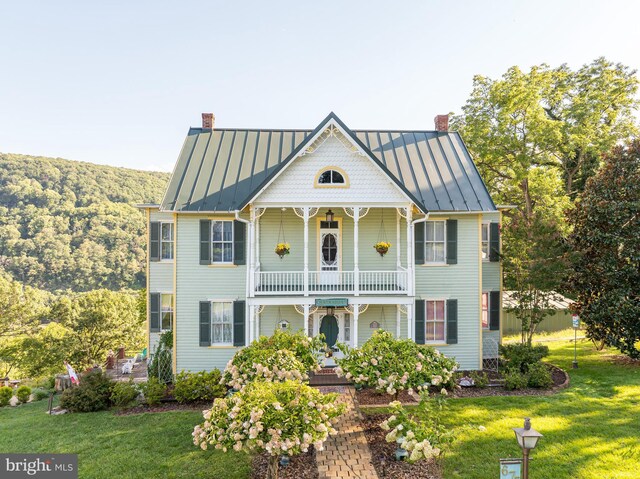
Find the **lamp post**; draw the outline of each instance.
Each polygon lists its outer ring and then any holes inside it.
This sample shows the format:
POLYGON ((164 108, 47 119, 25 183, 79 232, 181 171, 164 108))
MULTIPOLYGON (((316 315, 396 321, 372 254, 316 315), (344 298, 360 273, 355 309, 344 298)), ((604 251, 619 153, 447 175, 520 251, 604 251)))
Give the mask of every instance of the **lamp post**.
POLYGON ((543 435, 531 428, 531 423, 530 418, 526 417, 525 419, 523 428, 513 428, 517 441, 523 452, 523 472, 522 479, 528 479, 528 471, 529 451, 535 448, 538 441, 543 435))
POLYGON ((572 324, 574 331, 574 359, 572 363, 572 368, 577 370, 578 366, 577 357, 577 330, 579 329, 580 325, 579 317, 577 314, 573 314, 575 315, 572 315, 572 324))

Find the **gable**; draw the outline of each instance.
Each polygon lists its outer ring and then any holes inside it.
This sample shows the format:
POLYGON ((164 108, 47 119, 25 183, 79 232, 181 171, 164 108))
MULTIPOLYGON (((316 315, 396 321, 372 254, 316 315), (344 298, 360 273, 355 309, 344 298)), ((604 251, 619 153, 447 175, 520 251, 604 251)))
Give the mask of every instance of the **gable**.
POLYGON ((409 200, 390 177, 335 127, 330 126, 277 176, 255 199, 257 205, 277 204, 275 205, 314 203, 318 202, 328 205, 335 203, 345 204, 359 203, 387 205, 392 204, 406 205, 409 200), (337 170, 346 175, 345 184, 341 185, 326 186, 317 184, 319 173, 328 168, 337 170))

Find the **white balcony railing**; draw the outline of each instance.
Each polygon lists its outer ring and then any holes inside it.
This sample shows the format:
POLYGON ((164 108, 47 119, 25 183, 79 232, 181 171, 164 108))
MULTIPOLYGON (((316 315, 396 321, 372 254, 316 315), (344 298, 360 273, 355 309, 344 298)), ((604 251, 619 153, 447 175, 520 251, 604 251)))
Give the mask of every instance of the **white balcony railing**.
POLYGON ((360 271, 357 277, 354 271, 309 271, 306 283, 304 272, 300 271, 255 271, 254 286, 256 295, 296 295, 339 294, 364 294, 368 295, 375 294, 408 294, 408 270, 402 269, 395 271, 360 271))

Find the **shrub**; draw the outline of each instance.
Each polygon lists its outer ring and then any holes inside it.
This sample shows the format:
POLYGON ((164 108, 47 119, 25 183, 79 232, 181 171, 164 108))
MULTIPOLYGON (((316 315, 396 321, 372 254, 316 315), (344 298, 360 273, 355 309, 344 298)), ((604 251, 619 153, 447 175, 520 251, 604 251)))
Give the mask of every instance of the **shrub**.
POLYGON ((269 381, 281 381, 294 379, 303 380, 308 378, 307 371, 319 369, 317 353, 326 346, 320 337, 309 338, 303 332, 293 333, 286 331, 278 330, 270 337, 263 336, 253 342, 248 346, 238 351, 227 365, 222 378, 223 383, 238 390, 248 383, 254 380, 269 381))
POLYGON ((473 380, 474 384, 475 387, 480 388, 485 388, 487 387, 489 383, 489 379, 486 373, 481 371, 472 371, 469 376, 473 380))
POLYGON ((514 344, 504 345, 500 346, 500 352, 505 362, 505 366, 509 369, 516 369, 523 373, 527 373, 530 365, 537 363, 544 357, 546 357, 549 353, 548 347, 543 345, 532 346, 525 344, 518 343, 514 344))
POLYGON ((268 478, 278 478, 278 458, 284 454, 291 456, 307 451, 311 445, 320 451, 329 435, 336 433, 331 424, 344 410, 344 405, 336 402, 337 394, 323 394, 318 390, 297 381, 285 381, 283 382, 259 382, 249 383, 239 392, 230 397, 216 399, 211 410, 204 412, 204 423, 195 427, 193 432, 194 444, 205 450, 211 445, 226 452, 232 449, 236 451, 265 452, 270 456, 268 478))
POLYGON ((40 401, 48 398, 50 394, 49 390, 37 387, 32 390, 32 395, 33 401, 40 401))
POLYGON ((13 390, 12 388, 7 386, 2 386, 4 387, 0 387, 0 407, 3 407, 8 406, 13 395, 13 390))
POLYGON ((173 340, 173 331, 166 331, 160 335, 159 341, 148 368, 148 376, 157 378, 163 383, 167 384, 173 382, 172 356, 173 340))
POLYGON ((379 427, 388 432, 386 436, 386 442, 395 442, 399 439, 403 439, 399 446, 409 452, 408 462, 412 463, 422 459, 427 459, 439 456, 443 445, 450 443, 453 439, 451 431, 447 431, 440 421, 443 409, 446 404, 445 398, 441 396, 430 398, 427 391, 423 391, 420 395, 421 399, 419 405, 410 412, 397 401, 389 403, 392 414, 389 418, 381 423, 379 427))
POLYGON ((167 388, 165 384, 161 382, 158 378, 154 377, 149 377, 147 382, 140 385, 140 389, 144 397, 144 402, 148 405, 157 405, 165 396, 167 388))
POLYGON ((547 366, 544 363, 540 362, 529 366, 528 379, 528 386, 535 388, 549 388, 553 383, 551 372, 547 366))
POLYGON ((111 394, 111 401, 114 406, 119 407, 126 407, 133 403, 137 398, 140 392, 131 379, 129 382, 118 382, 113 386, 111 394))
POLYGON ((226 392, 225 386, 220 384, 221 374, 219 370, 215 369, 209 372, 202 371, 197 373, 182 372, 177 375, 174 386, 173 395, 178 402, 183 403, 202 401, 211 401, 216 398, 223 397, 226 392))
POLYGON ((517 390, 526 388, 528 384, 528 375, 524 374, 518 370, 507 370, 504 376, 505 383, 504 384, 505 389, 510 390, 517 390))
POLYGON ((113 381, 100 371, 93 371, 83 375, 80 379, 80 385, 65 390, 61 397, 60 406, 72 412, 91 412, 108 409, 111 404, 111 391, 113 387, 113 381))
POLYGON ((412 339, 395 339, 388 331, 378 330, 359 348, 353 349, 345 345, 339 346, 345 357, 341 359, 335 359, 339 366, 335 373, 352 381, 356 384, 372 387, 380 391, 385 391, 389 394, 396 395, 400 390, 416 388, 420 390, 426 387, 434 386, 450 388, 454 386, 454 375, 458 366, 454 359, 447 358, 438 351, 431 347, 416 344, 412 339))
POLYGON ((18 387, 16 391, 16 395, 20 403, 27 403, 29 400, 32 391, 30 387, 25 385, 21 385, 23 386, 18 387))

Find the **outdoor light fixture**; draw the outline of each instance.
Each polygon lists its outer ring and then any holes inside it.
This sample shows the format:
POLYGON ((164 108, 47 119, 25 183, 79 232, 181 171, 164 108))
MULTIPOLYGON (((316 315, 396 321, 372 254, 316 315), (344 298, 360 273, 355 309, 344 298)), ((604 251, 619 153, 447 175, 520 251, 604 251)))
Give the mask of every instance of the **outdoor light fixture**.
POLYGON ((535 448, 538 441, 543 435, 531 428, 531 423, 530 418, 526 417, 525 419, 523 428, 513 428, 517 441, 523 452, 523 472, 522 479, 528 479, 528 469, 529 451, 535 448))
POLYGON ((334 219, 334 214, 330 208, 326 213, 326 221, 328 222, 332 222, 334 219))
POLYGON ((334 307, 330 306, 328 307, 327 308, 327 315, 332 316, 334 315, 334 307))

